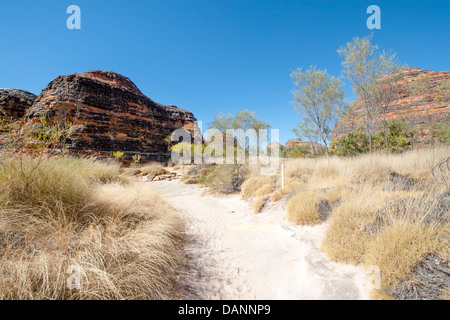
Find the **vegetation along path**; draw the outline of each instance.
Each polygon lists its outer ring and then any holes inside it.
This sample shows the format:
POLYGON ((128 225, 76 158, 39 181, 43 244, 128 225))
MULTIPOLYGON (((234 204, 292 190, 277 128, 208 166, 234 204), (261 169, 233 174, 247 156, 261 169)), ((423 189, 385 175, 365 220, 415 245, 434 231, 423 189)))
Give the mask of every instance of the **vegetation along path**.
POLYGON ((315 227, 297 227, 285 220, 285 212, 281 207, 271 203, 260 215, 254 215, 249 204, 241 200, 239 195, 224 197, 205 194, 205 190, 193 185, 185 185, 178 181, 151 182, 170 203, 179 211, 186 225, 187 239, 186 252, 189 258, 188 271, 179 278, 183 286, 189 288, 182 299, 265 299, 269 300, 308 299, 368 299, 368 289, 364 269, 360 267, 330 262, 319 248, 327 226, 323 224, 315 227))

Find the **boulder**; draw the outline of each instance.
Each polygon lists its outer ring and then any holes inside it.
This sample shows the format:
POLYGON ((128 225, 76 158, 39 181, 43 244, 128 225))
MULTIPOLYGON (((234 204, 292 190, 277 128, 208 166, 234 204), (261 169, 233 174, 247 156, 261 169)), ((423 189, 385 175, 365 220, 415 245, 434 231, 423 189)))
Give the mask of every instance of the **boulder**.
POLYGON ((33 104, 37 97, 36 95, 27 91, 18 89, 0 89, 0 107, 2 111, 0 114, 0 118, 6 118, 14 120, 19 120, 26 114, 28 110, 33 104))

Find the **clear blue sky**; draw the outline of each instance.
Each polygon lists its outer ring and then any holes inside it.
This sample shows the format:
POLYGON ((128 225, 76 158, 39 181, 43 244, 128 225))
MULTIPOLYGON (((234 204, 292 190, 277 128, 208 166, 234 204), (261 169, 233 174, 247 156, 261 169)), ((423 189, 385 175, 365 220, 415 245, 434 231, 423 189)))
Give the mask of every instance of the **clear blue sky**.
MULTIPOLYGON (((351 0, 180 0, 140 1, 66 0, 20 1, 2 1, 0 9, 0 87, 25 89, 37 94, 57 76, 96 69, 111 70, 130 77, 145 95, 162 104, 173 104, 193 112, 197 119, 208 124, 219 111, 235 113, 245 108, 256 112, 258 117, 280 130, 280 143, 295 136, 291 131, 299 120, 299 116, 293 109, 291 91, 293 87, 289 74, 296 68, 316 65, 334 75, 340 75, 342 61, 336 50, 354 37, 368 35, 372 32, 366 28, 366 8, 373 3, 381 7, 382 15, 382 29, 374 32, 374 42, 384 49, 391 49, 397 53, 403 63, 425 69, 445 71, 450 70, 450 0, 351 0), (82 30, 70 30, 66 29, 67 7, 72 4, 78 5, 82 12, 82 30)), ((347 97, 353 97, 349 89, 347 97)))

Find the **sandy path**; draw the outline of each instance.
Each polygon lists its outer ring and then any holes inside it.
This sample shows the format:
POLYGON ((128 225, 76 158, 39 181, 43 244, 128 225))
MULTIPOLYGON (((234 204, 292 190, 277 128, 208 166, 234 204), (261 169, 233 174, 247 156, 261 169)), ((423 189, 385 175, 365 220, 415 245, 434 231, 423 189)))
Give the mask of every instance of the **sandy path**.
POLYGON ((319 248, 326 229, 326 224, 313 227, 296 227, 284 219, 285 214, 280 205, 271 204, 258 215, 253 214, 249 203, 240 200, 238 196, 228 197, 202 196, 205 190, 193 185, 185 185, 177 181, 151 182, 170 203, 181 212, 181 217, 186 223, 188 236, 187 253, 190 258, 188 273, 182 277, 182 281, 191 288, 185 299, 262 299, 266 300, 289 299, 368 299, 368 289, 364 270, 359 267, 330 262, 319 248))

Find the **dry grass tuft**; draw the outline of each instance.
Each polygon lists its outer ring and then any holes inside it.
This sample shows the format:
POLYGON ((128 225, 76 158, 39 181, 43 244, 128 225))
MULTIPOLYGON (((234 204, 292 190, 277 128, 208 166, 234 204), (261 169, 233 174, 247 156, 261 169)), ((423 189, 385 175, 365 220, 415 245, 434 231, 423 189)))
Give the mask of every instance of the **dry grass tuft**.
POLYGON ((263 208, 267 202, 268 198, 269 197, 264 196, 259 198, 255 199, 252 206, 254 214, 256 214, 260 213, 263 208))
POLYGON ((350 198, 351 196, 352 189, 346 186, 342 185, 337 185, 339 186, 332 187, 328 190, 326 192, 324 198, 332 204, 341 201, 345 200, 350 198))
POLYGON ((322 244, 322 248, 330 259, 334 261, 357 264, 361 263, 367 247, 374 238, 379 228, 383 227, 383 221, 379 221, 376 206, 376 202, 366 192, 366 196, 343 204, 335 210, 331 216, 327 232, 322 244))
POLYGON ((264 195, 262 191, 267 191, 270 186, 270 190, 269 194, 272 191, 274 182, 273 183, 273 178, 270 176, 260 176, 262 177, 257 177, 251 178, 247 180, 242 184, 241 189, 241 197, 244 201, 256 195, 258 191, 260 195, 264 195))
POLYGON ((267 183, 257 189, 253 194, 254 197, 261 197, 269 194, 272 193, 273 189, 273 183, 267 183))
POLYGON ((306 193, 301 193, 293 197, 289 202, 287 208, 287 219, 295 224, 300 225, 313 225, 321 223, 320 214, 318 210, 318 205, 321 198, 318 194, 309 192, 304 192, 306 193))
MULTIPOLYGON (((0 299, 168 299, 174 297, 176 285, 175 276, 181 260, 181 250, 183 242, 183 227, 172 208, 151 189, 131 184, 100 184, 107 171, 108 180, 122 180, 113 176, 114 168, 100 168, 103 164, 86 160, 66 159, 60 160, 52 159, 45 162, 36 177, 30 182, 23 178, 15 161, 8 161, 0 172, 1 205, 0 212, 0 299), (69 290, 67 283, 69 266, 76 266, 80 272, 81 290, 69 290)), ((23 163, 25 168, 33 167, 33 161, 23 163)))
POLYGON ((156 162, 150 162, 145 164, 141 165, 128 169, 128 170, 132 172, 133 175, 145 176, 149 176, 153 178, 157 176, 168 174, 169 172, 164 168, 162 163, 156 162))
POLYGON ((340 175, 339 171, 335 168, 329 167, 324 167, 322 168, 318 168, 314 173, 314 175, 322 179, 331 179, 339 177, 340 175))
POLYGON ((387 228, 380 233, 374 241, 369 244, 364 260, 366 267, 374 265, 379 266, 381 273, 381 289, 394 287, 399 284, 401 280, 407 279, 418 262, 428 253, 438 251, 440 246, 439 233, 435 228, 429 226, 425 226, 419 223, 412 223, 404 221, 396 221, 393 225, 387 228))
POLYGON ((271 195, 270 200, 273 202, 277 202, 281 200, 282 198, 282 194, 278 191, 275 192, 271 195))
POLYGON ((286 178, 285 183, 285 187, 281 189, 282 182, 280 177, 276 182, 276 186, 281 194, 284 195, 294 194, 300 192, 304 184, 294 179, 290 178, 286 178))

